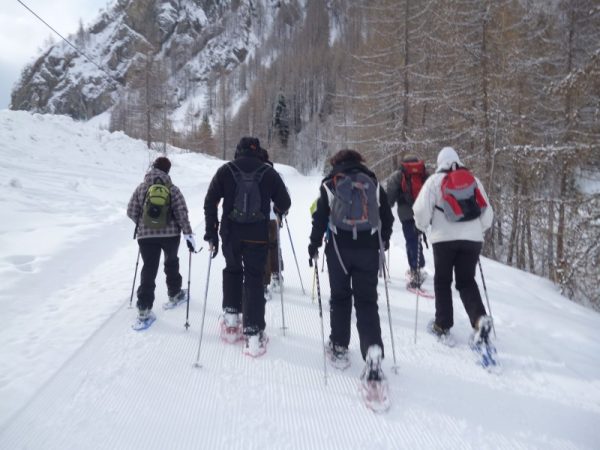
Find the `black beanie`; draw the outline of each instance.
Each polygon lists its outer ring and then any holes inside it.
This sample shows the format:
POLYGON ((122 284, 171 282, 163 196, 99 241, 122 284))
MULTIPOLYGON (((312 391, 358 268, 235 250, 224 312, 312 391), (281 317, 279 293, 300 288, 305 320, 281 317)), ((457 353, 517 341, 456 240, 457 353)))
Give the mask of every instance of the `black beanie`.
POLYGON ((247 154, 251 152, 259 152, 261 148, 260 145, 259 139, 254 137, 242 137, 239 142, 236 148, 236 153, 243 154, 247 154))
POLYGON ((166 157, 161 156, 156 159, 153 164, 153 167, 162 171, 168 174, 171 167, 171 163, 169 159, 166 157))

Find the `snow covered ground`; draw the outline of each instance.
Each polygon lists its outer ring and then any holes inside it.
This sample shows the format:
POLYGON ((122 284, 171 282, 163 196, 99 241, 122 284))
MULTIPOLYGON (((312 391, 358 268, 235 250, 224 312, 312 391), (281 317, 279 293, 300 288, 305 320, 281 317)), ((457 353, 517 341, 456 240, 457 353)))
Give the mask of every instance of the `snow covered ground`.
MULTIPOLYGON (((157 278, 156 323, 148 331, 136 333, 129 328, 137 312, 128 308, 137 252, 132 223, 125 216, 126 204, 133 189, 140 182, 151 158, 142 143, 61 117, 2 111, 0 115, 0 211, 0 312, 0 449, 62 449, 313 448, 332 449, 411 448, 598 449, 600 444, 600 315, 560 296, 550 282, 483 258, 483 266, 496 327, 501 374, 490 374, 476 365, 467 345, 470 326, 456 294, 455 299, 455 349, 444 348, 424 330, 434 311, 432 300, 419 299, 418 342, 414 344, 415 296, 404 289, 405 255, 400 225, 396 223, 391 252, 390 301, 398 374, 392 374, 393 357, 385 294, 380 285, 380 310, 387 356, 383 366, 390 381, 392 408, 379 416, 366 409, 358 398, 357 383, 362 364, 354 327, 351 348, 352 367, 342 373, 329 367, 325 386, 318 306, 312 298, 312 273, 307 264, 306 248, 310 221, 308 208, 317 193, 318 177, 303 177, 289 167, 280 166, 294 202, 288 219, 307 295, 303 295, 286 230, 283 234, 286 336, 282 332, 282 306, 278 295, 266 304, 270 344, 266 356, 255 360, 243 355, 241 345, 226 345, 217 338, 223 258, 220 254, 212 263, 200 368, 195 368, 208 263, 206 249, 193 257, 191 272, 190 330, 185 331, 185 305, 169 312, 160 308, 167 295, 162 271, 157 278)), ((199 241, 203 233, 203 200, 207 184, 221 161, 198 155, 173 152, 171 175, 186 197, 199 241)), ((321 275, 326 336, 329 328, 327 268, 321 275)), ((179 254, 185 284, 188 279, 188 253, 183 245, 179 254)), ((426 253, 428 272, 433 274, 431 252, 426 253)))

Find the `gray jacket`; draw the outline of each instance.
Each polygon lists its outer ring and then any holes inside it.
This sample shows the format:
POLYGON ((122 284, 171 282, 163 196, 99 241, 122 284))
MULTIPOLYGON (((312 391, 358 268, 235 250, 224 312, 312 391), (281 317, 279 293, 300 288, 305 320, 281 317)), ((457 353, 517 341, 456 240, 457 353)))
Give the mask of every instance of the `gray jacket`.
POLYGON ((398 205, 397 210, 399 221, 405 221, 413 219, 413 210, 411 205, 406 202, 405 196, 403 191, 401 182, 402 178, 402 173, 400 169, 391 175, 388 179, 386 187, 386 191, 390 207, 393 207, 396 202, 398 205))

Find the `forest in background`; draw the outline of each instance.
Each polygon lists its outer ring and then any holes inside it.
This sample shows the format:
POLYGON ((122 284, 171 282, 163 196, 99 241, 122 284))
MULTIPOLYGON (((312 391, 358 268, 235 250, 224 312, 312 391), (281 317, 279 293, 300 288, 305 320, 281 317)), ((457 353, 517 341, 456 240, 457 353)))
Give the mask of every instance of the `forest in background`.
MULTIPOLYGON (((189 105, 182 126, 175 129, 168 114, 175 108, 166 92, 169 64, 149 52, 129 84, 128 95, 113 109, 110 127, 147 140, 149 146, 167 142, 230 159, 240 135, 257 135, 277 162, 290 164, 305 172, 325 166, 326 157, 341 148, 355 148, 365 155, 371 168, 384 180, 395 170, 403 153, 420 154, 433 171, 438 151, 447 144, 456 148, 465 164, 484 182, 495 211, 495 221, 485 244, 484 255, 555 281, 567 296, 600 310, 600 188, 597 181, 600 168, 600 4, 594 0, 456 0, 373 0, 367 1, 311 0, 281 2, 271 35, 244 63, 231 70, 216 71, 206 87, 203 100, 189 105)), ((194 86, 183 86, 194 96, 194 86)))

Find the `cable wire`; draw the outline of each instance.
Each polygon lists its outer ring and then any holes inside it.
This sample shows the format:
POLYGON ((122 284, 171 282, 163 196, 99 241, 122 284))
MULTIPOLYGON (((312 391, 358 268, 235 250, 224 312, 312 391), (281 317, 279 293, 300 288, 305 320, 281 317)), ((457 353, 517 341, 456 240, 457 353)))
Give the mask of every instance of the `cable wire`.
POLYGON ((15 0, 19 3, 31 13, 39 20, 57 35, 78 53, 84 57, 101 71, 108 76, 110 80, 120 85, 121 83, 102 67, 90 58, 90 57, 64 37, 55 29, 30 8, 21 0, 15 0))

